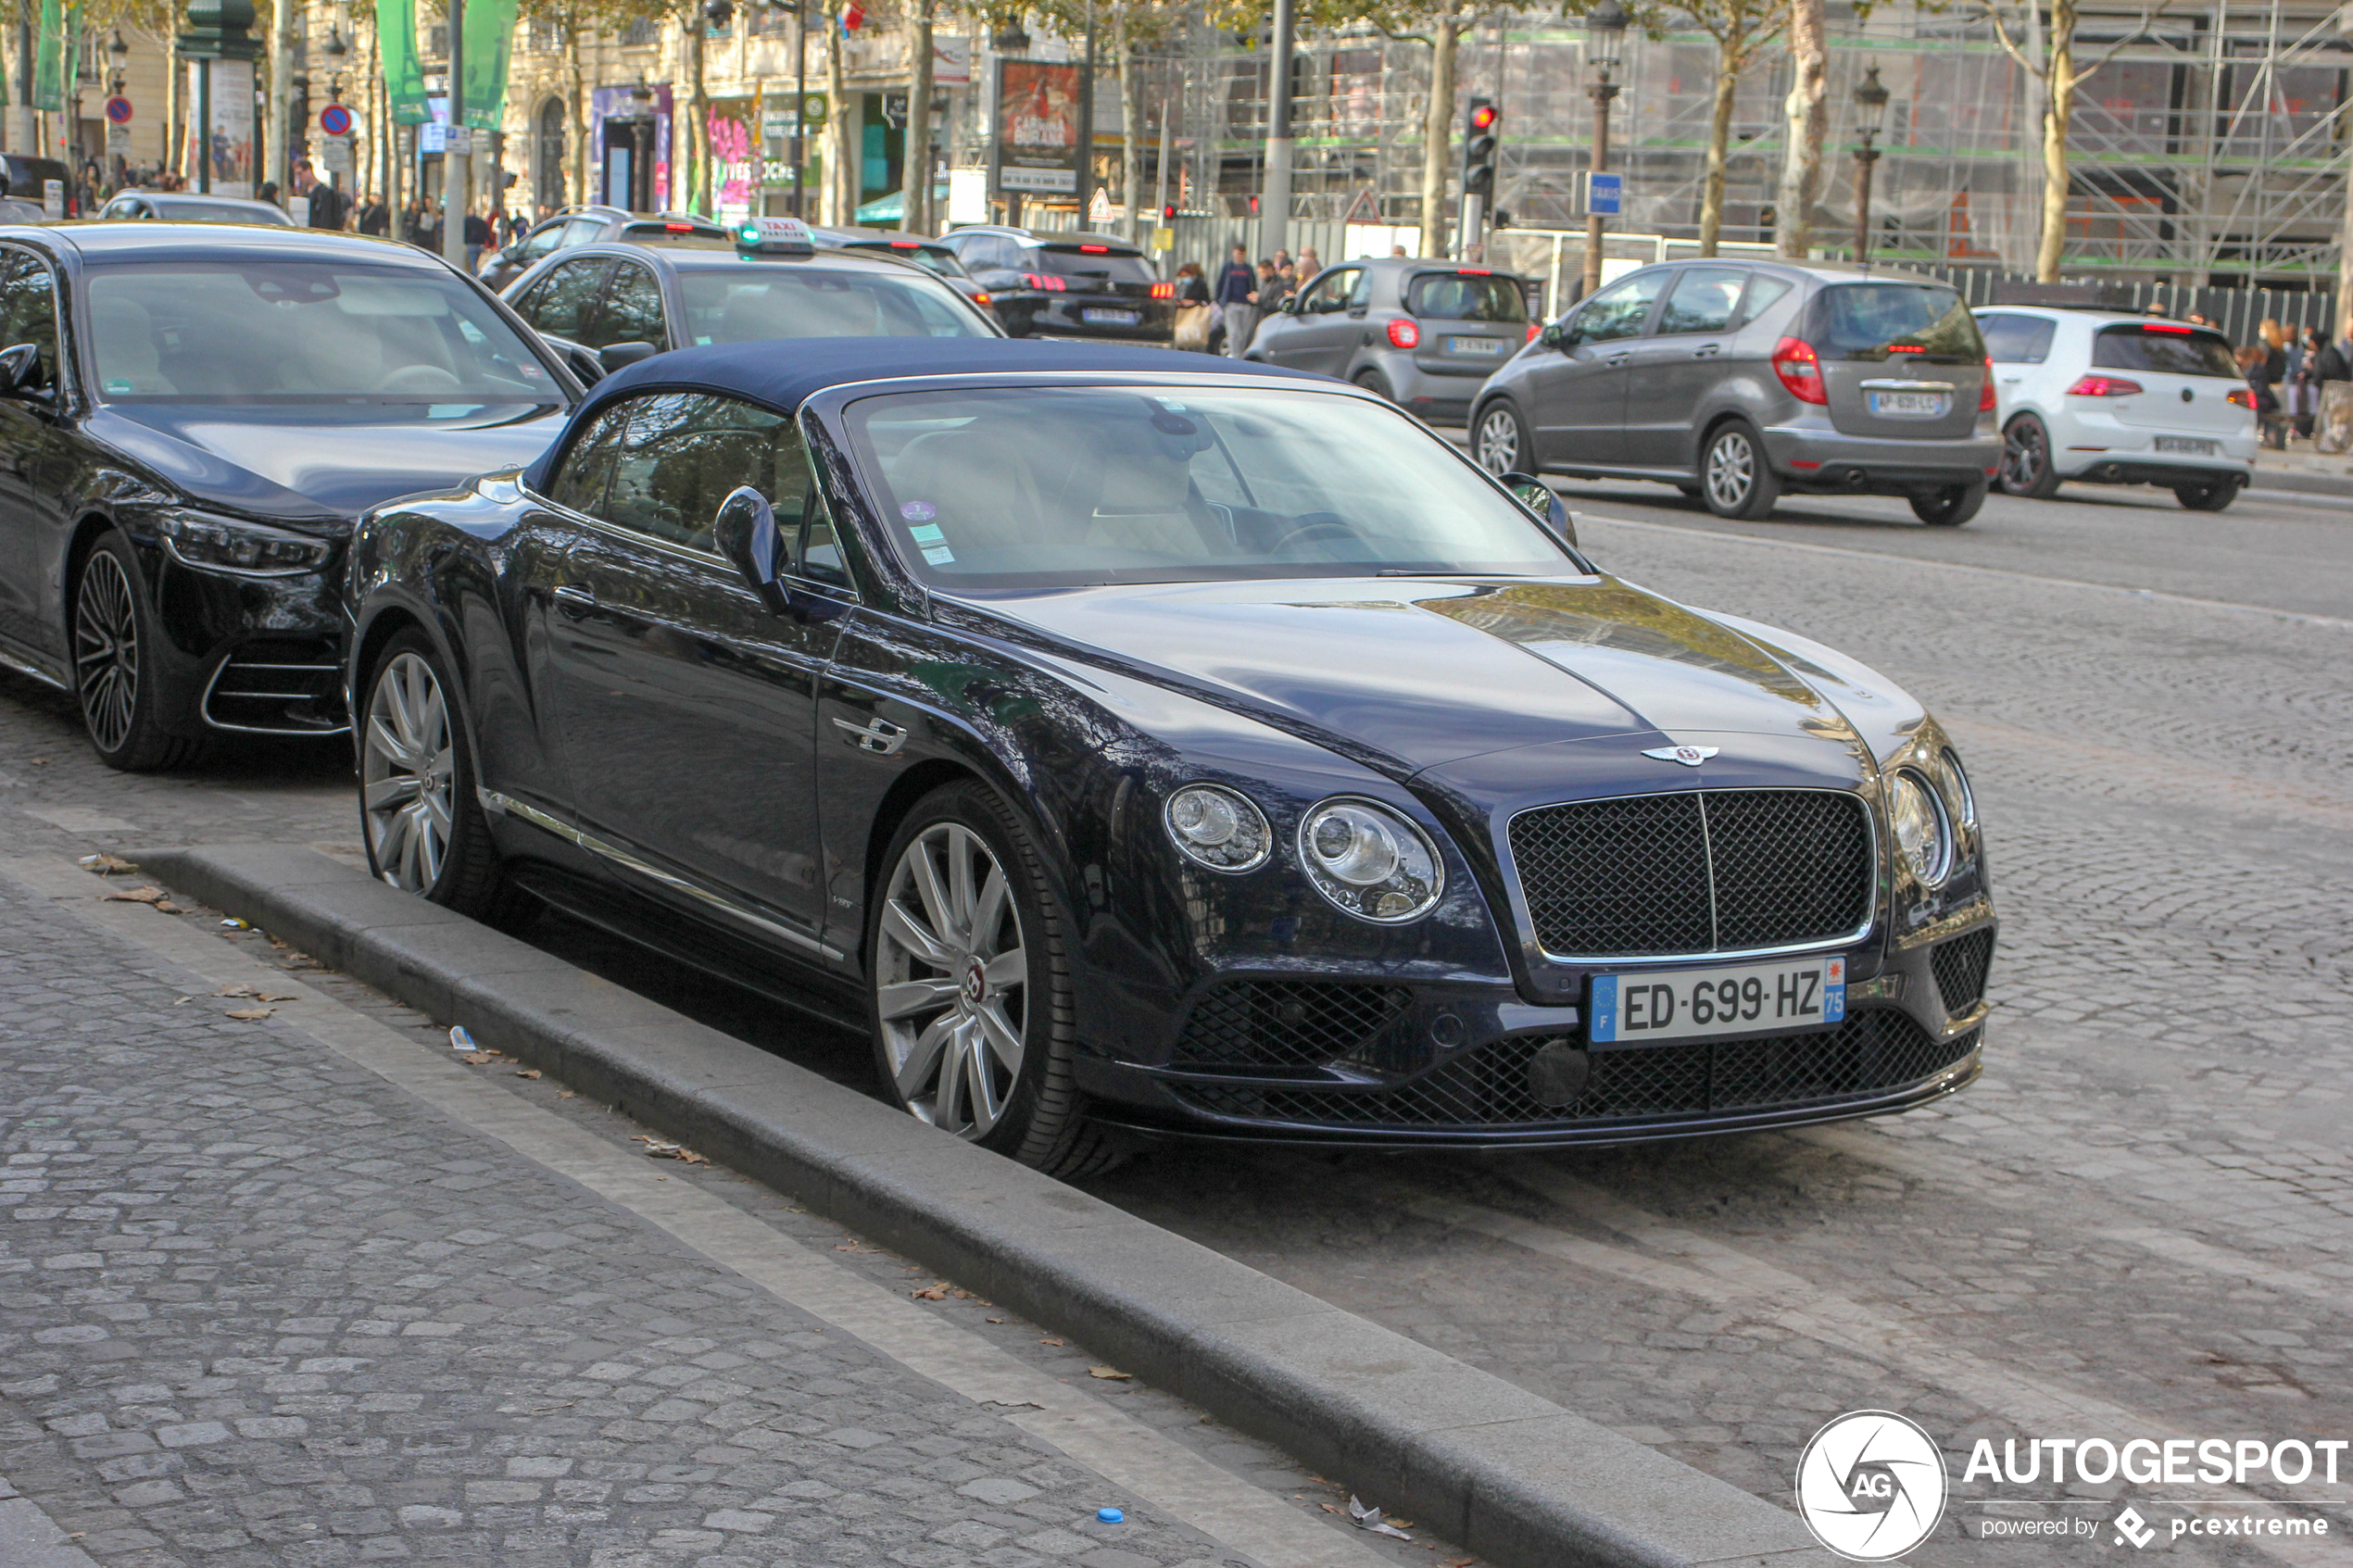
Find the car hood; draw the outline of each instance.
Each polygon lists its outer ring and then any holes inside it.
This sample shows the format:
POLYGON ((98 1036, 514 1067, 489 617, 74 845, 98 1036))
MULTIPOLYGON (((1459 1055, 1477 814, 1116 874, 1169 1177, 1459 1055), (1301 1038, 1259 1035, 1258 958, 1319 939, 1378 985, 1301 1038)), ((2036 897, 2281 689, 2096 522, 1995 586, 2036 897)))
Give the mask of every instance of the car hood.
POLYGON ((1026 624, 1079 659, 1147 674, 1235 707, 1403 777, 1482 755, 1607 736, 1646 736, 1654 746, 1692 735, 1749 735, 1861 751, 1861 738, 1831 698, 1746 634, 1630 584, 1607 576, 1564 582, 1363 579, 1123 586, 1047 595, 991 608, 1026 624))
POLYGON ((350 521, 368 508, 398 495, 447 487, 475 474, 528 464, 538 457, 563 428, 564 409, 526 405, 485 408, 455 419, 377 419, 342 422, 311 408, 249 408, 198 406, 114 404, 97 411, 87 433, 199 503, 289 521, 350 521))

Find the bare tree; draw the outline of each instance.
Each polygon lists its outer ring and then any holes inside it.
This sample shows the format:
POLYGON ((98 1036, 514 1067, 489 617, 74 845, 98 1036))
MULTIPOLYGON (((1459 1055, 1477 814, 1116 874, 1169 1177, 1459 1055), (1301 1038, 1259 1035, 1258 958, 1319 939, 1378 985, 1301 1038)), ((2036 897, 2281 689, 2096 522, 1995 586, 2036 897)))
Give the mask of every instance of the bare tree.
POLYGON ((1822 189, 1822 152, 1826 130, 1827 52, 1824 0, 1791 0, 1786 27, 1793 70, 1792 85, 1784 103, 1785 149, 1776 209, 1776 250, 1780 257, 1803 259, 1810 250, 1812 212, 1822 189))
POLYGON ((933 180, 930 107, 934 88, 934 28, 937 0, 915 0, 910 31, 910 87, 904 144, 900 227, 904 232, 927 232, 931 229, 930 211, 933 180))
POLYGON ((2003 49, 2044 88, 2043 150, 2045 182, 2036 265, 2038 282, 2058 281, 2066 234, 2066 214, 2070 183, 2068 140, 2077 91, 2081 83, 2128 44, 2144 37, 2156 12, 2145 11, 2134 30, 2085 66, 2077 67, 2075 32, 2079 20, 2079 0, 2051 0, 2045 48, 2034 49, 2028 27, 2014 31, 2001 0, 1993 0, 1986 10, 2003 49))
POLYGON ((1780 28, 1781 19, 1776 0, 1688 0, 1680 8, 1717 43, 1718 53, 1709 133, 1705 152, 1699 231, 1700 255, 1710 257, 1718 254, 1728 173, 1729 144, 1739 86, 1743 76, 1780 28))

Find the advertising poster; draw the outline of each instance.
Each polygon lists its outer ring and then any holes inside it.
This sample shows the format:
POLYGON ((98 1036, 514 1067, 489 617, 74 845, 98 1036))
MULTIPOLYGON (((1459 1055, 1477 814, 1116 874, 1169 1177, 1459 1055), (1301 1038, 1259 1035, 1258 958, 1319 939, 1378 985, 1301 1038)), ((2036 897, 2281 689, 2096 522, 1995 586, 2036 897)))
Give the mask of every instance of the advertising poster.
POLYGON ((757 194, 761 182, 759 154, 753 144, 756 106, 751 98, 712 100, 708 121, 709 143, 713 162, 712 193, 720 221, 736 223, 757 211, 757 194))
MULTIPOLYGON (((192 148, 186 166, 208 170, 210 194, 247 198, 253 195, 252 173, 254 162, 253 64, 248 61, 212 59, 188 62, 184 100, 193 107, 205 102, 205 77, 209 72, 210 112, 201 149, 192 148)), ((187 121, 193 141, 199 126, 193 111, 187 121)))
POLYGON ((1077 190, 1080 68, 1075 64, 1008 59, 1000 61, 996 119, 996 185, 999 192, 1075 197, 1077 190))

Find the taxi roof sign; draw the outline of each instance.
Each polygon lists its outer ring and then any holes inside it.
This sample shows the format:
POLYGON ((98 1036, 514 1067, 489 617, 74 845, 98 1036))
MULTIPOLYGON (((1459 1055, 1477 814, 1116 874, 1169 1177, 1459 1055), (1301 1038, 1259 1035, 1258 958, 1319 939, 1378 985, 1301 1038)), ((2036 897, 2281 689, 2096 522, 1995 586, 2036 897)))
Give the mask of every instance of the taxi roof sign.
POLYGON ((816 247, 813 234, 806 223, 795 217, 750 217, 737 227, 736 236, 738 250, 749 254, 791 255, 812 255, 816 247))

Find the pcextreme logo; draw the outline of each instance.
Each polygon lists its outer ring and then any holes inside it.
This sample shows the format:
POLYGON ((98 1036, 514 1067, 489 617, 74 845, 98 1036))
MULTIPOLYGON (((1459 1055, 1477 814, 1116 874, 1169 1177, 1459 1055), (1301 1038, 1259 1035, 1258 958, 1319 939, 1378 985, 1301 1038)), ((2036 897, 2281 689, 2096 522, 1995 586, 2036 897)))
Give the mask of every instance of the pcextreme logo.
POLYGON ((1925 1540, 1942 1518, 1947 1493, 1947 1474, 1939 1447, 1919 1424, 1890 1411, 1866 1411, 1841 1415, 1817 1432, 1800 1457, 1796 1480, 1796 1501, 1801 1517, 1825 1548, 1850 1562, 1877 1562, 1899 1558, 1925 1540))

